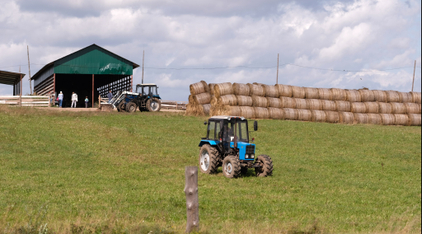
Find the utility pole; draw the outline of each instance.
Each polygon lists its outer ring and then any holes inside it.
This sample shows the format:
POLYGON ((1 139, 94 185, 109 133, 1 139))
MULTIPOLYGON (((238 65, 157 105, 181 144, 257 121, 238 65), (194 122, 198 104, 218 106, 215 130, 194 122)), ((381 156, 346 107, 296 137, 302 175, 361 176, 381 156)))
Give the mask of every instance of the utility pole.
POLYGON ((416 62, 416 59, 414 62, 414 68, 413 77, 412 88, 411 92, 415 91, 414 90, 414 86, 415 76, 416 62))
POLYGON ((278 84, 279 69, 279 54, 278 52, 277 61, 277 73, 276 80, 276 84, 278 84))
POLYGON ((142 80, 141 84, 145 83, 144 82, 144 64, 145 52, 143 49, 143 53, 142 68, 142 80))
POLYGON ((32 86, 31 79, 30 64, 29 50, 29 46, 27 44, 27 48, 28 62, 28 71, 29 75, 30 91, 30 95, 32 95, 32 86))

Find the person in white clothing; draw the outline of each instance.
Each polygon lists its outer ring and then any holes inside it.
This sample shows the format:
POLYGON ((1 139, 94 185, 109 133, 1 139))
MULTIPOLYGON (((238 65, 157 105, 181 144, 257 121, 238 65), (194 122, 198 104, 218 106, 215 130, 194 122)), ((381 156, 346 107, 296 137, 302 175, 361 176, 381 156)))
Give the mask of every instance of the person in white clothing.
POLYGON ((71 108, 76 108, 76 105, 78 101, 78 97, 76 93, 74 92, 72 93, 71 102, 72 100, 71 108))

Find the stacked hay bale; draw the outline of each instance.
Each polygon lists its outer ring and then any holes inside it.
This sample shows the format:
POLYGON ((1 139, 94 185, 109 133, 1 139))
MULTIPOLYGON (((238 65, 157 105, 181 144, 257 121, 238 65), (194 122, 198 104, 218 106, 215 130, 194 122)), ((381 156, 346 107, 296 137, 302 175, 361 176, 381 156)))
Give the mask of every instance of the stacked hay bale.
POLYGON ((190 85, 190 89, 189 102, 186 107, 186 115, 203 116, 208 115, 210 114, 211 106, 212 95, 210 92, 210 87, 205 81, 201 81, 197 83, 195 83, 190 85))
POLYGON ((421 92, 408 93, 395 91, 372 90, 366 89, 354 90, 302 87, 286 85, 268 85, 256 83, 250 84, 232 83, 225 83, 209 85, 209 94, 207 94, 206 88, 200 89, 200 82, 192 85, 198 86, 195 91, 191 93, 189 104, 197 109, 201 110, 200 104, 204 110, 209 100, 209 115, 240 115, 247 118, 266 119, 279 119, 351 124, 409 125, 416 126, 421 126, 421 92))

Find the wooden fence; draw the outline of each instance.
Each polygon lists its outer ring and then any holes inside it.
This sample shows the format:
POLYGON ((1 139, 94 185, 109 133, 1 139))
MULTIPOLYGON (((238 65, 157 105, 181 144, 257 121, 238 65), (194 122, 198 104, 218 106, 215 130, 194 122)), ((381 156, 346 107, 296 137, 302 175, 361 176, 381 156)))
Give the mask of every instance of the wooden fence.
POLYGON ((162 109, 179 110, 186 110, 186 106, 188 102, 178 101, 169 101, 163 100, 162 103, 161 107, 162 109))
POLYGON ((19 105, 24 106, 43 107, 48 107, 50 104, 50 100, 49 96, 0 96, 0 105, 19 105))

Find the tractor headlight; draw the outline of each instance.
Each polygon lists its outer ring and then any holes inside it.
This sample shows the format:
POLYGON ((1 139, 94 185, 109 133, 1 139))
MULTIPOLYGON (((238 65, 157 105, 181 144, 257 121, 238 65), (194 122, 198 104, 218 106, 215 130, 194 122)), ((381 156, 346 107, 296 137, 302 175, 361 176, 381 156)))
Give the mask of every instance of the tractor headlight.
POLYGON ((247 153, 245 156, 246 159, 249 159, 249 155, 247 153))
POLYGON ((253 154, 252 153, 251 158, 254 159, 255 155, 253 154))

